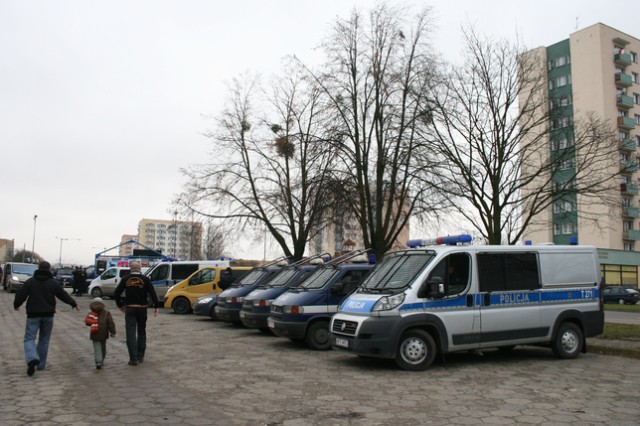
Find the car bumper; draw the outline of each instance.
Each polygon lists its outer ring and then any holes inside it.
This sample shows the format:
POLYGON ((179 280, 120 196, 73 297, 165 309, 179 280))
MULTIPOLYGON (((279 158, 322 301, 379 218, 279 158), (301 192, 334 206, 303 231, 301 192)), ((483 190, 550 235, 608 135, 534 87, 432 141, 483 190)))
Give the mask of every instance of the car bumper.
POLYGON ((306 332, 306 328, 307 322, 302 322, 284 321, 276 318, 270 315, 267 320, 267 325, 275 335, 282 337, 288 338, 294 340, 301 340, 305 338, 306 332))
POLYGON ((269 327, 268 326, 267 320, 269 316, 269 313, 263 313, 253 312, 242 310, 239 315, 242 322, 246 327, 251 328, 257 328, 261 329, 269 327))
POLYGON ((229 322, 240 322, 240 309, 236 308, 232 308, 216 306, 215 311, 216 316, 218 320, 229 322))

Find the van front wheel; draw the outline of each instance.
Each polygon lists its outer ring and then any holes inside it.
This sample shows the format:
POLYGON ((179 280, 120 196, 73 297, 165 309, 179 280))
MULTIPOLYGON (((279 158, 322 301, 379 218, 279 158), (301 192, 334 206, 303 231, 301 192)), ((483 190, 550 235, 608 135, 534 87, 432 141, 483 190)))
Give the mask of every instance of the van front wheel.
POLYGON ((319 321, 312 324, 308 328, 305 339, 306 342, 309 347, 315 350, 327 350, 331 348, 331 343, 329 329, 329 323, 325 321, 319 321))
POLYGON ((395 360, 396 364, 402 369, 412 371, 419 371, 426 370, 433 362, 435 358, 437 348, 434 340, 430 334, 422 330, 416 329, 405 332, 401 337, 395 360))
POLYGON ((172 306, 174 313, 179 314, 185 314, 189 313, 191 308, 189 300, 183 297, 178 297, 173 301, 172 306))
POLYGON ((569 322, 564 322, 559 328, 552 346, 554 353, 559 357, 565 359, 571 359, 577 357, 582 350, 583 340, 583 336, 579 327, 573 323, 569 322))

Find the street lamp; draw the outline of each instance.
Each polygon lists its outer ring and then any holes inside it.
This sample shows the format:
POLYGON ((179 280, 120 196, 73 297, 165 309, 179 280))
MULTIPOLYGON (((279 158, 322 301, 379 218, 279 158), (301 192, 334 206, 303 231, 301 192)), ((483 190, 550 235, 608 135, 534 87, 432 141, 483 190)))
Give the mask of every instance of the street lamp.
POLYGON ((34 225, 33 232, 32 251, 31 258, 32 256, 32 262, 35 255, 35 242, 36 228, 37 214, 33 216, 34 225))
POLYGON ((78 241, 81 239, 71 238, 67 238, 55 236, 57 237, 54 237, 60 240, 59 259, 59 266, 62 266, 61 258, 62 254, 62 251, 63 241, 68 241, 73 240, 78 241))

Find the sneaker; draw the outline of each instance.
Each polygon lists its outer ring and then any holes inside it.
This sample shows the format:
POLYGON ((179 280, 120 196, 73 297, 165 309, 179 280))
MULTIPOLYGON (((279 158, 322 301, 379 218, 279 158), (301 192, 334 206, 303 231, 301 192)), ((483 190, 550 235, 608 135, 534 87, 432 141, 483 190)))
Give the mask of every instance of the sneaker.
POLYGON ((35 372, 36 367, 39 363, 39 361, 34 359, 35 360, 31 360, 28 364, 28 367, 27 372, 28 376, 33 376, 33 375, 35 372))
POLYGON ((132 366, 136 366, 138 362, 136 362, 138 361, 133 359, 129 361, 128 364, 128 365, 132 366))

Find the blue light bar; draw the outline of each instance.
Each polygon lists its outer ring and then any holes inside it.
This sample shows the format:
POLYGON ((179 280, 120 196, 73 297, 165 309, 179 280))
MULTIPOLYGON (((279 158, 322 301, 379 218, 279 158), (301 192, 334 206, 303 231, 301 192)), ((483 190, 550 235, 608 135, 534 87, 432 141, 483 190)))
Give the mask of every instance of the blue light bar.
POLYGON ((442 237, 438 237, 434 239, 416 239, 407 241, 407 246, 410 248, 414 248, 435 245, 455 245, 463 243, 468 243, 472 241, 472 237, 467 234, 463 234, 459 235, 447 236, 442 237))

